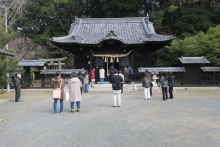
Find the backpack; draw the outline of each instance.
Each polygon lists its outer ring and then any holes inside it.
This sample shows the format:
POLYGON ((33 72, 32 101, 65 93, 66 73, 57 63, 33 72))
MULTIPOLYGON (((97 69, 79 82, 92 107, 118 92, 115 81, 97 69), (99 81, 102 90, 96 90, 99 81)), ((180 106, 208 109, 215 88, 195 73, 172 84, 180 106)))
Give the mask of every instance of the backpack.
POLYGON ((129 69, 129 74, 133 75, 133 70, 130 66, 129 69))

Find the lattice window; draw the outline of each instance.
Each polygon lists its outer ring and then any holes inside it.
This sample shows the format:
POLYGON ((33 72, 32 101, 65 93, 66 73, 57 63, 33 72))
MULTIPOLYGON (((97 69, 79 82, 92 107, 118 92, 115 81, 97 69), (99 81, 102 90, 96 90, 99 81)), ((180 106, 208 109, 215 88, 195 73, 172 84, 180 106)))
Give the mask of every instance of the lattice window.
POLYGON ((129 56, 124 56, 126 57, 121 57, 120 60, 119 65, 122 66, 128 66, 129 64, 129 56))
POLYGON ((95 66, 104 66, 104 59, 101 57, 95 57, 95 66))

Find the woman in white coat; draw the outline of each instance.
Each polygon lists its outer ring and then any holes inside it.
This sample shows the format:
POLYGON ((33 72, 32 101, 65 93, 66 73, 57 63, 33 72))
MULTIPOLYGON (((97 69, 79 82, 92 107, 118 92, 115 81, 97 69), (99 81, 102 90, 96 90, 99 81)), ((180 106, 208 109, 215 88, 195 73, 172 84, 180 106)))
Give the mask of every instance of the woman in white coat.
POLYGON ((103 67, 100 67, 99 74, 100 80, 100 84, 104 84, 105 73, 105 69, 104 71, 103 67))
POLYGON ((79 80, 76 72, 74 72, 71 74, 71 78, 68 83, 69 93, 69 100, 71 104, 71 112, 74 112, 74 104, 76 101, 77 109, 76 111, 79 112, 80 108, 81 94, 81 89, 80 89, 82 86, 81 81, 79 80))

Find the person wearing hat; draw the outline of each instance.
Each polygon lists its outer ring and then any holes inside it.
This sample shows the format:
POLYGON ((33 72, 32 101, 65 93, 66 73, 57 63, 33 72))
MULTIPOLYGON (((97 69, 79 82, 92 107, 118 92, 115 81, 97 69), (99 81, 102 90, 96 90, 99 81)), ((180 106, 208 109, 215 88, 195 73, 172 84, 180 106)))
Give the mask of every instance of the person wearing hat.
POLYGON ((122 106, 121 105, 121 84, 123 81, 122 77, 118 75, 118 71, 116 68, 114 71, 114 75, 112 77, 110 81, 110 83, 112 83, 113 94, 114 104, 113 102, 113 107, 116 107, 116 100, 118 97, 118 107, 122 106))
POLYGON ((121 70, 119 70, 119 76, 121 76, 123 80, 123 82, 121 84, 121 93, 123 93, 123 87, 124 79, 124 75, 123 75, 121 70))

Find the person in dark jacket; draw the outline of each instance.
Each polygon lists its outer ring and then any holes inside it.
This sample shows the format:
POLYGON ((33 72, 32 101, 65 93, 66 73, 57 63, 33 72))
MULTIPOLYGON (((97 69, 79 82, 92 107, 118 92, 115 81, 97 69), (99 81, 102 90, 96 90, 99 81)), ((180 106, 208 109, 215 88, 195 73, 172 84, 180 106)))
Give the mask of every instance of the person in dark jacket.
POLYGON ((14 79, 14 83, 13 83, 15 90, 15 102, 21 102, 20 98, 21 88, 20 80, 21 78, 21 74, 17 74, 17 75, 14 79))
POLYGON ((150 75, 149 73, 145 73, 145 76, 142 81, 142 87, 144 87, 144 92, 145 98, 146 100, 150 100, 150 89, 151 85, 149 84, 151 84, 151 80, 150 75))
POLYGON ((121 76, 119 75, 118 74, 118 70, 115 70, 114 73, 115 73, 112 77, 110 82, 112 83, 113 95, 114 100, 113 107, 116 107, 116 99, 118 96, 118 107, 122 106, 121 105, 121 83, 123 83, 123 80, 121 76))
POLYGON ((100 81, 99 74, 99 68, 100 67, 96 66, 95 71, 95 84, 98 84, 99 79, 100 81))
POLYGON ((172 72, 170 73, 169 74, 168 80, 169 92, 169 98, 171 99, 175 98, 173 96, 173 92, 174 80, 174 76, 172 72))
MULTIPOLYGON (((78 77, 82 85, 84 85, 84 76, 83 76, 81 71, 78 72, 78 77)), ((81 93, 81 95, 84 87, 82 87, 84 86, 80 87, 81 93)))
POLYGON ((163 72, 161 77, 160 80, 162 90, 163 100, 167 100, 168 98, 167 90, 168 84, 168 80, 167 73, 165 72, 163 72))
POLYGON ((112 76, 113 78, 115 71, 118 69, 115 69, 113 63, 109 69, 108 74, 109 77, 110 75, 110 83, 111 81, 112 76))
POLYGON ((130 65, 128 67, 128 76, 129 84, 133 83, 132 82, 133 69, 132 69, 130 65))
POLYGON ((153 82, 153 76, 149 70, 146 70, 145 73, 148 73, 150 77, 151 81, 150 86, 150 96, 152 96, 152 89, 153 85, 152 80, 153 82))

